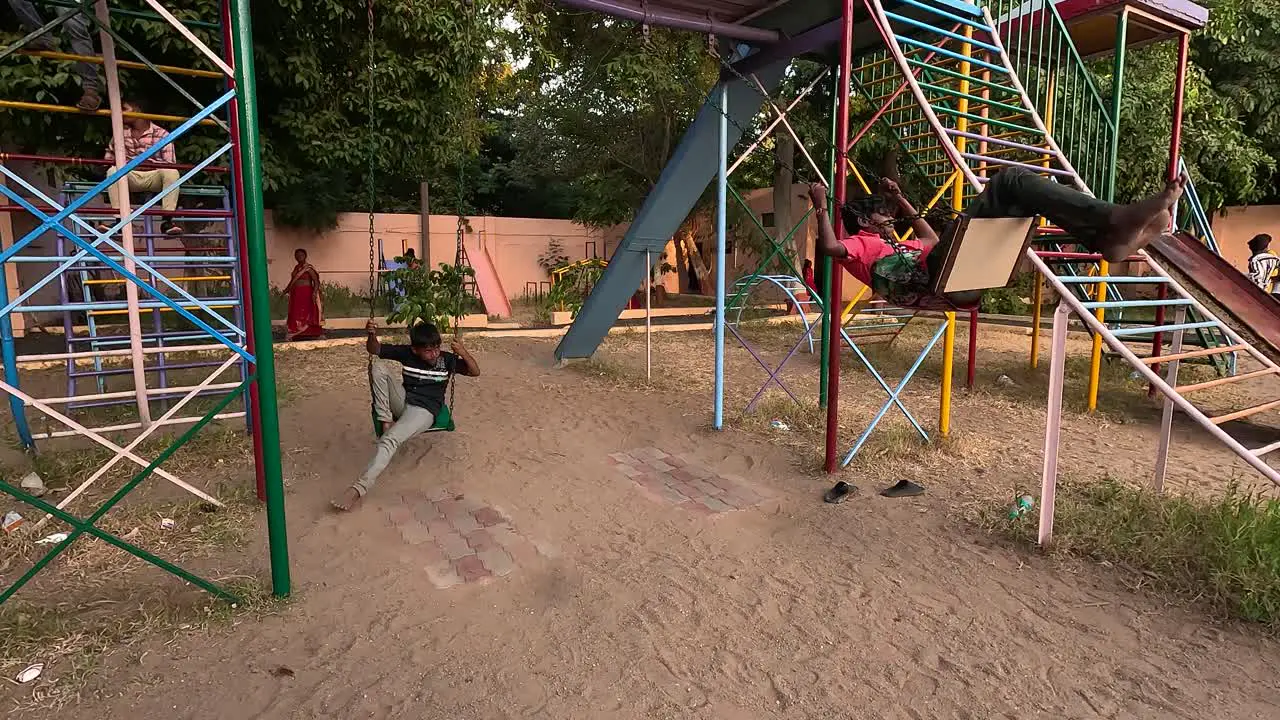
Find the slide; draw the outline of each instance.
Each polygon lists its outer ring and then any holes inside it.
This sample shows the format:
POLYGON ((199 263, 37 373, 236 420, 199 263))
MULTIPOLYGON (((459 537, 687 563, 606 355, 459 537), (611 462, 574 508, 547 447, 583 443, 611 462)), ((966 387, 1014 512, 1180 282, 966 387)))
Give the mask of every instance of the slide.
POLYGON ((1280 302, 1251 282, 1248 277, 1196 239, 1184 233, 1178 233, 1173 236, 1161 236, 1146 249, 1167 265, 1167 269, 1173 271, 1187 279, 1234 320, 1252 333, 1258 341, 1266 346, 1258 348, 1273 358, 1280 356, 1280 302))
POLYGON ((468 258, 474 271, 477 288, 488 315, 503 318, 511 318, 512 310, 509 298, 502 285, 493 262, 487 251, 477 243, 469 239, 466 244, 468 258))

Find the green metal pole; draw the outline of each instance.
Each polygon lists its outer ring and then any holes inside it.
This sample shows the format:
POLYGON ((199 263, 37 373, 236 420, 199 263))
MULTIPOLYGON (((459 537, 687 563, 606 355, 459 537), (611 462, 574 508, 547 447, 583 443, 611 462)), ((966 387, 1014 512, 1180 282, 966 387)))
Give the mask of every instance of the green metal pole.
POLYGON ((264 481, 265 487, 273 594, 281 598, 291 591, 282 472, 276 384, 264 227, 260 146, 250 7, 250 0, 232 0, 232 34, 235 62, 239 125, 241 132, 240 176, 243 180, 251 306, 259 392, 258 399, 264 481))
MULTIPOLYGON (((836 173, 836 164, 844 155, 837 147, 837 119, 839 99, 839 67, 833 67, 831 74, 832 79, 831 92, 832 97, 829 164, 828 187, 833 189, 836 173)), ((827 404, 827 396, 829 365, 829 344, 831 340, 831 323, 832 313, 823 311, 821 319, 821 349, 819 399, 819 406, 825 408, 827 404)), ((832 259, 824 254, 820 259, 820 292, 823 299, 830 297, 830 285, 833 266, 832 259)), ((828 216, 835 223, 834 206, 834 190, 828 194, 832 200, 829 204, 828 216)))
POLYGON ((1115 198, 1120 135, 1120 122, 1127 40, 1128 10, 1123 8, 1117 21, 1111 104, 1112 133, 1107 162, 1108 178, 1106 200, 1114 202, 1115 198))

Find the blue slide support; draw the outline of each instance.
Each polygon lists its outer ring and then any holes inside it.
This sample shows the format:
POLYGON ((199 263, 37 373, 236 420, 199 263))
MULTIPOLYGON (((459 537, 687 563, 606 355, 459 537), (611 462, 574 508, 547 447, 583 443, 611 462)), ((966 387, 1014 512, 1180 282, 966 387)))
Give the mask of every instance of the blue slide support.
MULTIPOLYGON (((556 359, 587 358, 593 354, 643 280, 647 250, 659 256, 717 173, 722 89, 727 90, 727 112, 730 118, 727 140, 730 149, 742 138, 740 127, 746 127, 762 107, 764 99, 758 89, 734 78, 714 87, 647 198, 574 321, 556 349, 556 359)), ((757 70, 755 74, 767 94, 774 94, 791 59, 784 58, 757 70)))

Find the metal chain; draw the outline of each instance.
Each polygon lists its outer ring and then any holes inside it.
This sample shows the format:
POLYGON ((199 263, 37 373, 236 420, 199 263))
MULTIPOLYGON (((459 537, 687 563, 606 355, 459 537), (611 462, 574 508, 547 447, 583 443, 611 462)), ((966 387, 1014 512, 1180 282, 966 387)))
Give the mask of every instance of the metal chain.
POLYGON ((369 320, 373 319, 379 289, 375 259, 375 232, 376 190, 375 172, 377 147, 374 78, 375 80, 375 27, 374 0, 366 0, 367 10, 368 40, 367 87, 368 158, 367 175, 369 218, 368 222, 369 244, 369 320))

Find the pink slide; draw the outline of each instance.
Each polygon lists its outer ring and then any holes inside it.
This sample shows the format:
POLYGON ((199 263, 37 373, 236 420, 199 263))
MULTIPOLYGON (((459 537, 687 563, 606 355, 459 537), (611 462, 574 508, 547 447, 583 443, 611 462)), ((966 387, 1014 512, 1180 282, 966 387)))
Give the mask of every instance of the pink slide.
POLYGON ((488 315, 504 318, 511 318, 512 310, 509 299, 498 276, 493 262, 487 251, 476 243, 467 241, 467 254, 475 273, 476 285, 488 315))

